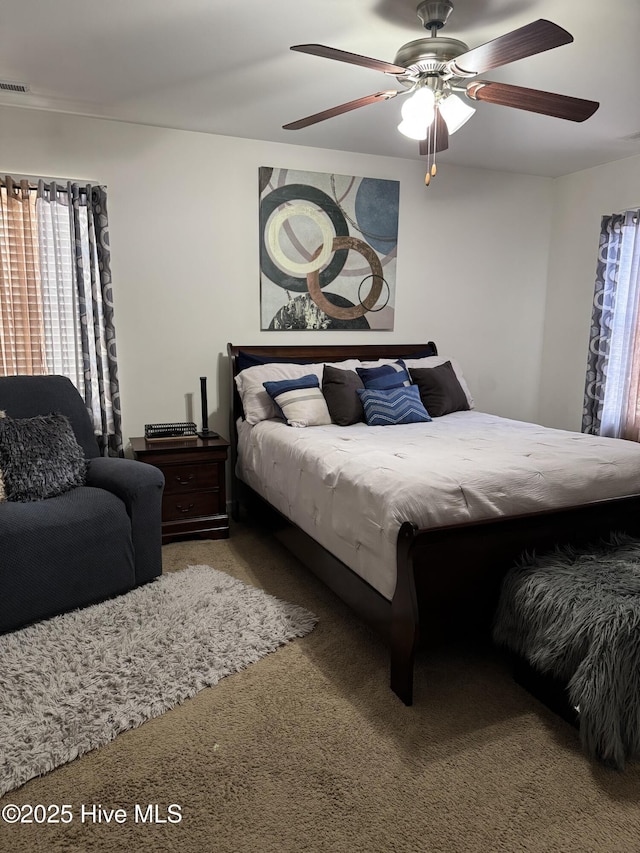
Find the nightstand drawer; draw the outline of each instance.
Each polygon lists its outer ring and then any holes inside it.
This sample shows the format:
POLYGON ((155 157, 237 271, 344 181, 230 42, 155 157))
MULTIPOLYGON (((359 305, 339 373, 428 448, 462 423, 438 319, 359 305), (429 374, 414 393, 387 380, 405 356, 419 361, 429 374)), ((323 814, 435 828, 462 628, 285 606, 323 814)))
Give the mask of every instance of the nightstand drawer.
POLYGON ((219 487, 219 464, 192 463, 188 464, 163 465, 162 469, 165 476, 165 494, 173 494, 219 487))
POLYGON ((179 494, 164 494, 162 502, 162 515, 163 521, 178 521, 186 519, 216 515, 220 512, 221 496, 219 490, 209 492, 198 492, 179 494))

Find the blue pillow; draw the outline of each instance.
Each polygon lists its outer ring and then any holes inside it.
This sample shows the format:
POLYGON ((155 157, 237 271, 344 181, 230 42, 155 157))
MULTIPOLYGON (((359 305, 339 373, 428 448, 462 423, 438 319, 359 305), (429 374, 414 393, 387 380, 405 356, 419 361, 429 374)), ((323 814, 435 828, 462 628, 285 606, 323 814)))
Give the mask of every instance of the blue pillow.
POLYGON ((264 382, 263 386, 272 399, 280 413, 289 426, 304 427, 331 424, 331 419, 325 399, 320 388, 318 377, 312 373, 298 378, 264 382))
POLYGON ((414 385, 385 390, 365 389, 356 389, 363 406, 367 425, 379 426, 424 422, 428 422, 432 420, 421 401, 418 388, 414 385))
POLYGON ((362 381, 366 389, 374 389, 383 390, 401 387, 411 385, 411 380, 403 361, 398 361, 394 364, 387 364, 375 367, 367 368, 356 367, 356 370, 362 381))

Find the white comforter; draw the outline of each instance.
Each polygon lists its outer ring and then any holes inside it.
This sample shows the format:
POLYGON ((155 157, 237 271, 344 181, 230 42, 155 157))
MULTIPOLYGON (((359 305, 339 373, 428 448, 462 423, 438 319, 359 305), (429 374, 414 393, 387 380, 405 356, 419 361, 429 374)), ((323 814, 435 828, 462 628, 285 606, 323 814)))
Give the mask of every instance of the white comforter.
POLYGON ((409 520, 424 528, 565 506, 640 492, 640 444, 548 428, 472 411, 449 414, 432 422, 399 426, 371 427, 361 424, 348 427, 330 426, 296 429, 272 419, 251 426, 240 422, 238 476, 389 599, 393 596, 396 577, 396 538, 401 522, 409 520))

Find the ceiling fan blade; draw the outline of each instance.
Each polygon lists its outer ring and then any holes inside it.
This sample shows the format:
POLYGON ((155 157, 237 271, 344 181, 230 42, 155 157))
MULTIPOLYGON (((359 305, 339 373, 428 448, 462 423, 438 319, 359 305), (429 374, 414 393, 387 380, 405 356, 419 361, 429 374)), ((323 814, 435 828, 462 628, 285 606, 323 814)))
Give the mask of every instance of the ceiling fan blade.
POLYGON ((403 67, 384 61, 317 44, 305 44, 293 46, 289 49, 317 56, 336 60, 360 66, 395 76, 407 76, 407 70, 403 67))
POLYGON ((503 83, 484 81, 473 81, 467 87, 467 93, 472 99, 516 108, 577 122, 581 122, 593 115, 599 106, 598 102, 503 83))
POLYGON ((545 19, 540 19, 457 56, 448 66, 455 76, 467 77, 476 75, 526 57, 538 54, 573 41, 573 36, 561 27, 545 19))
POLYGON ((427 138, 419 141, 419 149, 420 155, 425 156, 431 153, 430 136, 434 129, 436 133, 435 140, 435 152, 447 150, 449 141, 449 135, 447 126, 439 111, 436 108, 436 117, 429 129, 427 138))
POLYGON ((339 105, 290 123, 283 126, 283 129, 294 130, 301 129, 311 125, 355 109, 383 100, 387 100, 394 97, 398 94, 398 90, 383 91, 367 96, 339 105))

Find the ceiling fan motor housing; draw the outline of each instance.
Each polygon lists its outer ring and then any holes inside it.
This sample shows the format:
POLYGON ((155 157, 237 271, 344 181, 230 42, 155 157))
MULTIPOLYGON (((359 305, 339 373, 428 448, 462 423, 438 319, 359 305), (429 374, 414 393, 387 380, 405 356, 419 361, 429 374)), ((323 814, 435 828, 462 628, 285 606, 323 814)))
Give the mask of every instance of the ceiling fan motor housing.
MULTIPOLYGON (((412 41, 402 46, 398 51, 394 60, 394 64, 404 67, 411 72, 413 79, 422 76, 439 76, 447 71, 447 62, 468 51, 468 47, 464 42, 448 37, 440 36, 436 38, 424 38, 412 41)), ((398 81, 405 86, 413 85, 412 79, 397 77, 398 81)))
POLYGON ((453 9, 453 4, 452 0, 423 0, 417 7, 417 14, 425 28, 431 30, 434 28, 439 29, 445 25, 453 9))

